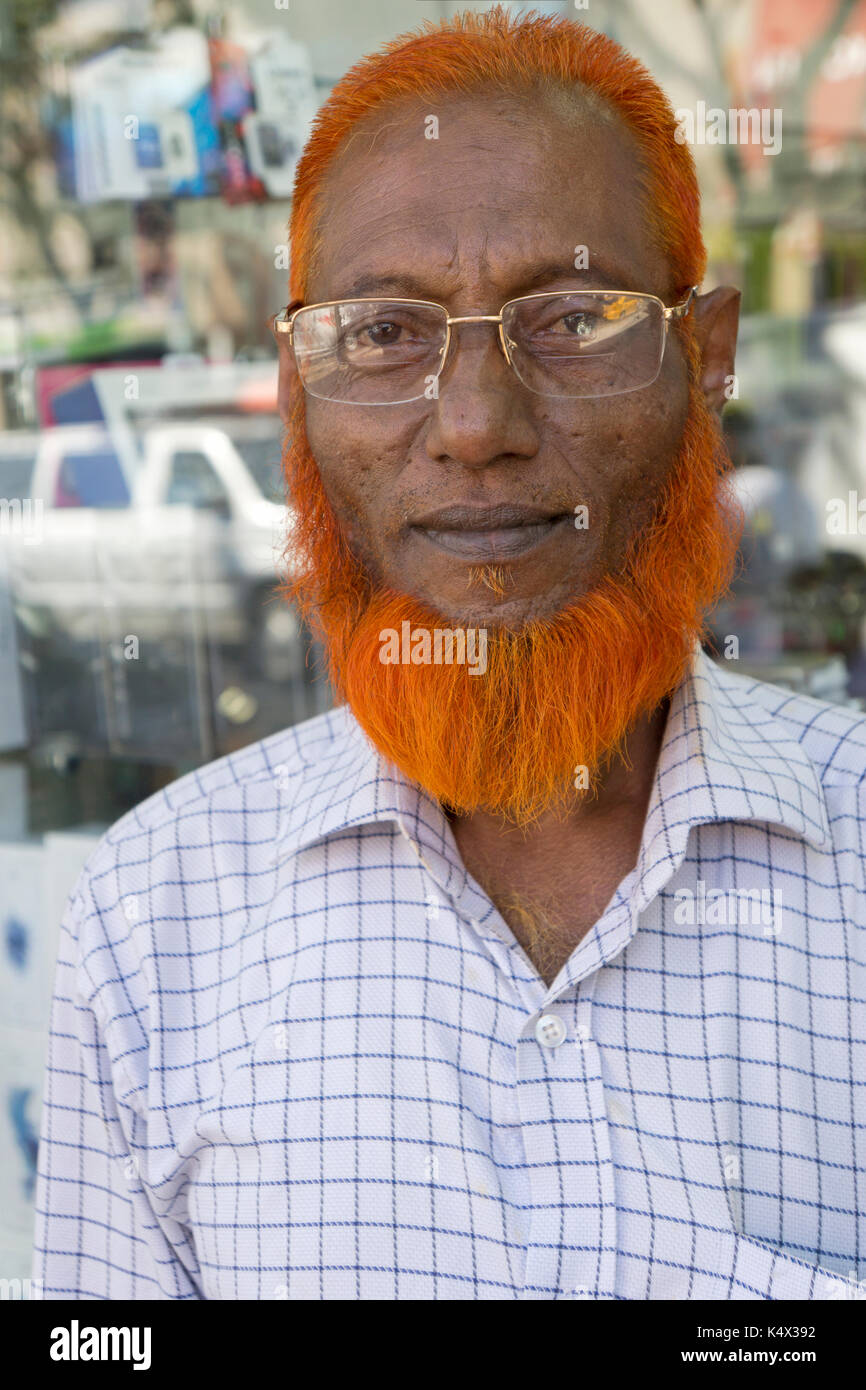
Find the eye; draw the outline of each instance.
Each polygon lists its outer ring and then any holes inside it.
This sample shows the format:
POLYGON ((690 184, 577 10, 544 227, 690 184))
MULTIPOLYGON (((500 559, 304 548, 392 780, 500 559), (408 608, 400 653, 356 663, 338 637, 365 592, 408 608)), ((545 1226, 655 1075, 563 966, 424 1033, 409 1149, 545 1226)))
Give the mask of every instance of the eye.
POLYGON ((388 346, 398 342, 402 330, 402 326, 390 320, 379 320, 365 327, 362 331, 368 335, 370 341, 376 346, 388 346))
POLYGON ((585 312, 575 312, 565 316, 558 321, 565 329, 565 331, 582 340, 590 340, 596 335, 596 325, 593 316, 585 312))
POLYGON ((371 319, 366 322, 356 322, 346 329, 342 338, 342 344, 346 351, 352 353, 373 348, 382 351, 408 344, 413 334, 413 325, 400 322, 393 318, 371 319))

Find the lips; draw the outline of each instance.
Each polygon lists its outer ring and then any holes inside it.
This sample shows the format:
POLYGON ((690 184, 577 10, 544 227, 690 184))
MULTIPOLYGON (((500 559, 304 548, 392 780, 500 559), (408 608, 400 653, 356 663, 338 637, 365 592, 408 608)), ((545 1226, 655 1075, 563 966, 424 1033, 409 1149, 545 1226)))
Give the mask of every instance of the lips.
POLYGON ((514 558, 534 549, 557 532, 572 519, 568 514, 512 504, 500 504, 488 507, 450 506, 411 520, 410 527, 432 544, 464 559, 481 563, 514 558))

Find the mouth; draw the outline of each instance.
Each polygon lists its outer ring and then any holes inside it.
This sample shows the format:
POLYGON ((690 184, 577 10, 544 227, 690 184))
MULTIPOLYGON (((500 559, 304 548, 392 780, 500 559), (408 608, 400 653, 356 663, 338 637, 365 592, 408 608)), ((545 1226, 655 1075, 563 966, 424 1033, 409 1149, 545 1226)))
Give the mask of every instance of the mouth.
POLYGON ((438 548, 472 562, 487 563, 521 556, 537 548, 574 520, 568 513, 546 513, 538 509, 503 505, 483 508, 459 506, 447 507, 411 522, 409 528, 438 548))

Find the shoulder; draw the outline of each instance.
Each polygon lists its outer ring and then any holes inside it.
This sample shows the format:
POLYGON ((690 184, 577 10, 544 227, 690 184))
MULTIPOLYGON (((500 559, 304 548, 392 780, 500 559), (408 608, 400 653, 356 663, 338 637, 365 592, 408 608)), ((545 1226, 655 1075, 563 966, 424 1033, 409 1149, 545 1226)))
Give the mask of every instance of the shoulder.
POLYGON ((257 848, 272 843, 281 819, 329 775, 337 780, 361 733, 345 707, 338 707, 244 747, 185 774, 132 808, 105 831, 84 863, 71 899, 79 919, 94 914, 111 917, 131 899, 147 895, 153 910, 155 896, 165 901, 185 890, 202 892, 205 883, 243 872, 257 848))

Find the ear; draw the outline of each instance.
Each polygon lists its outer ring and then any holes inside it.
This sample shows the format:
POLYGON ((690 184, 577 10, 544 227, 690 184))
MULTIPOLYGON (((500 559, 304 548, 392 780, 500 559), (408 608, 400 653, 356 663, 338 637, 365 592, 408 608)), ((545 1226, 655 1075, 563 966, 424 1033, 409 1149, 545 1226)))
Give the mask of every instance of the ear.
POLYGON ((700 385, 710 408, 719 414, 731 395, 729 389, 733 375, 741 295, 739 290, 729 286, 722 286, 696 298, 693 304, 694 332, 700 348, 702 363, 700 385))
MULTIPOLYGON (((282 332, 277 332, 272 323, 272 331, 278 348, 278 411, 283 424, 288 424, 290 408, 295 392, 303 389, 301 383, 294 354, 289 341, 288 335, 282 332)), ((289 313, 299 307, 302 301, 294 300, 287 307, 289 313)))

